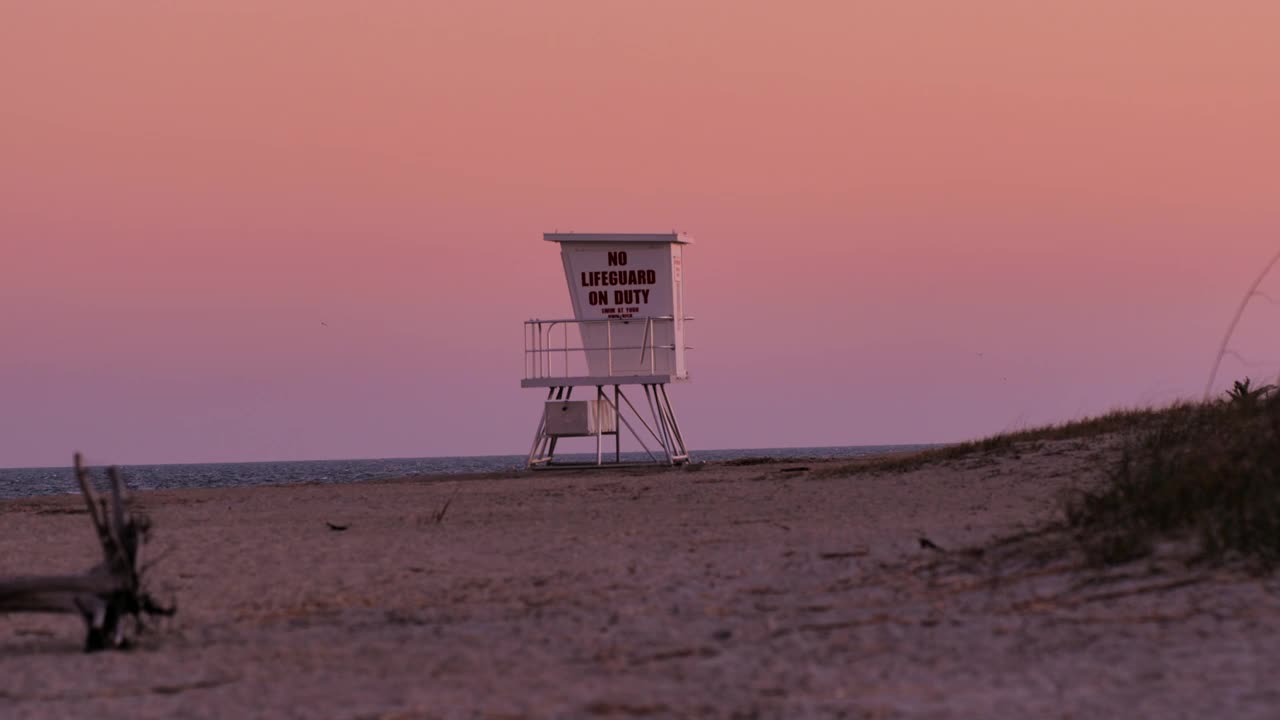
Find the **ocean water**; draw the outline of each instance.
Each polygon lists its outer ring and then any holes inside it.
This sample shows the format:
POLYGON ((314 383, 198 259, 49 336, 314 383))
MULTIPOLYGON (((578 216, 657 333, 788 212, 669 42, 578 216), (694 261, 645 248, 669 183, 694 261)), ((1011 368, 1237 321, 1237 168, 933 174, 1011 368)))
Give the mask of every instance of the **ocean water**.
MULTIPOLYGON (((274 485, 307 482, 343 483, 414 475, 479 473, 522 469, 527 458, 522 455, 490 456, 221 463, 142 465, 121 465, 121 470, 128 486, 137 489, 168 489, 274 485)), ((933 445, 876 445, 868 446, 733 449, 698 451, 692 453, 694 462, 741 460, 749 458, 808 459, 853 458, 890 452, 926 449, 933 445)), ((0 468, 0 499, 78 492, 72 468, 0 468)), ((594 454, 556 455, 559 461, 594 462, 594 454)), ((644 461, 648 459, 644 453, 623 453, 624 461, 644 461)))

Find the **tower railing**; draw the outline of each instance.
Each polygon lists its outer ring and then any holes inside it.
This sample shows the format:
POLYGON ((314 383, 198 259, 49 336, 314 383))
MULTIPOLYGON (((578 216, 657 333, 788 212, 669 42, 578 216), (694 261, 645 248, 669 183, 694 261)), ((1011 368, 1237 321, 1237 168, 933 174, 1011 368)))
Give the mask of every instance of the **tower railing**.
MULTIPOLYGON (((684 366, 684 351, 692 349, 689 345, 677 346, 683 341, 684 327, 676 328, 676 318, 668 316, 589 320, 567 319, 535 319, 524 322, 524 379, 541 381, 572 378, 622 379, 640 376, 669 376, 673 379, 683 379, 688 376, 684 366)), ((682 326, 693 318, 682 318, 682 326)))

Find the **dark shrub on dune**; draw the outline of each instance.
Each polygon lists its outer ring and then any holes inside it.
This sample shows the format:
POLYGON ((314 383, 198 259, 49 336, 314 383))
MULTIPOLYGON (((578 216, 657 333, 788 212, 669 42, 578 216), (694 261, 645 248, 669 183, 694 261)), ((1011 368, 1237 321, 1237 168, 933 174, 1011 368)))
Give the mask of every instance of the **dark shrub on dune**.
POLYGON ((1272 568, 1280 559, 1280 398, 1272 386, 1254 387, 1248 381, 1238 382, 1225 400, 1200 404, 1175 406, 1157 414, 1130 436, 1119 459, 1100 488, 1079 494, 1066 504, 1067 523, 1077 531, 1091 560, 1102 563, 1122 562, 1150 553, 1156 541, 1163 538, 1196 540, 1205 560, 1245 556, 1272 568))

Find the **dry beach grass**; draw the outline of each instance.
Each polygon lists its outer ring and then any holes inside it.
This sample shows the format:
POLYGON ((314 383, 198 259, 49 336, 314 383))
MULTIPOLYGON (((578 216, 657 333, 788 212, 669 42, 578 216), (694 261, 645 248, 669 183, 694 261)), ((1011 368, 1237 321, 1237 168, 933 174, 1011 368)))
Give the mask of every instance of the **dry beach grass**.
MULTIPOLYGON (((798 717, 1203 717, 1274 717, 1280 702, 1268 664, 1280 651, 1280 583, 1243 562, 1205 562, 1191 535, 1152 536, 1123 563, 1100 566, 1062 512, 1076 498, 1106 496, 1118 458, 1140 447, 1121 427, 1098 433, 1050 433, 930 456, 861 462, 763 462, 676 470, 407 479, 376 483, 150 492, 138 498, 155 520, 158 546, 172 551, 155 570, 156 589, 176 597, 180 613, 131 652, 82 655, 80 627, 69 617, 0 617, 0 715, 7 717, 798 717)), ((1 574, 84 569, 93 549, 91 532, 74 496, 9 501, 0 506, 1 574)))

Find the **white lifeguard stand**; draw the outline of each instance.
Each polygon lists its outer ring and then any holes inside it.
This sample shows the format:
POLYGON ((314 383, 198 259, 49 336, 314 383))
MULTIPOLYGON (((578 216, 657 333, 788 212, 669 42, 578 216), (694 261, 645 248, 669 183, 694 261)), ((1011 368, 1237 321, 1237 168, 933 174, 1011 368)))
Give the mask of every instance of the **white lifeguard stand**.
MULTIPOLYGON (((675 465, 687 462, 689 455, 666 390, 669 383, 687 381, 685 326, 690 319, 683 314, 683 248, 693 241, 686 233, 656 234, 606 234, 546 233, 543 240, 559 243, 575 318, 525 321, 523 387, 549 388, 528 460, 528 468, 552 467, 558 439, 565 437, 595 437, 595 466, 622 464, 620 429, 625 426, 654 463, 675 465), (640 385, 646 397, 648 421, 627 396, 623 386, 640 385), (604 436, 614 438, 614 462, 605 463, 604 436), (591 388, 590 398, 570 399, 577 387, 591 388), (653 439, 661 456, 650 450, 645 437, 653 439)), ((585 463, 553 463, 558 467, 585 463)))

